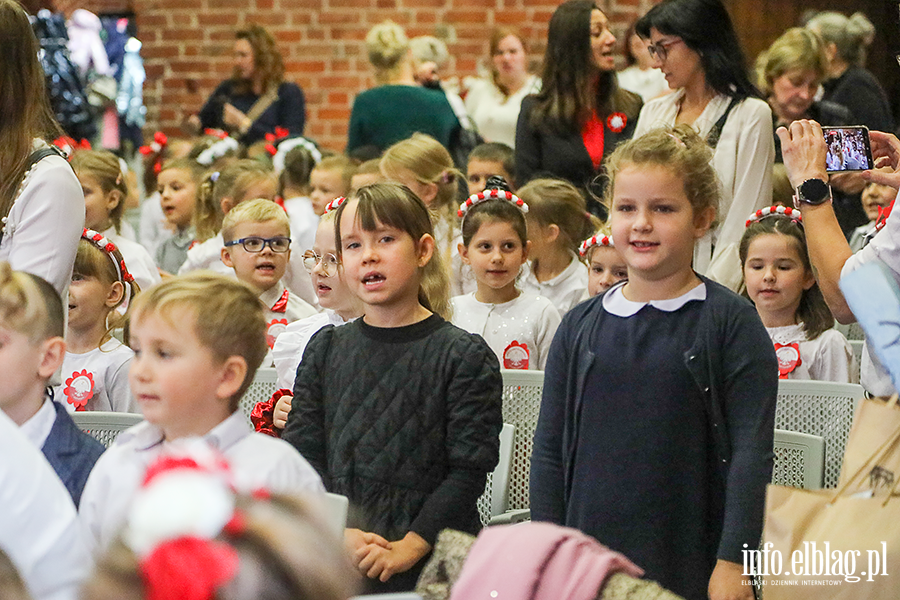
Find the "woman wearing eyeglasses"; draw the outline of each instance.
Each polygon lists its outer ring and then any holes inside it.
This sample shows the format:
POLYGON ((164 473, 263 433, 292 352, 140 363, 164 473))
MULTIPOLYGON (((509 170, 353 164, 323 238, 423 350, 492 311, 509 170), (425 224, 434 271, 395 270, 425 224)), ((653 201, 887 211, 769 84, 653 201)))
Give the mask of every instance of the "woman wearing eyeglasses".
POLYGON ((650 53, 655 58, 654 67, 661 69, 673 93, 648 102, 642 109, 635 132, 637 138, 658 125, 692 124, 714 149, 714 165, 723 190, 719 224, 696 243, 693 269, 733 289, 740 285, 741 275, 738 247, 747 215, 772 203, 772 167, 775 156, 771 110, 750 81, 743 55, 729 16, 721 0, 663 0, 636 23, 638 35, 648 40, 650 53))
POLYGON ((538 176, 551 176, 567 180, 580 189, 587 199, 589 210, 602 216, 604 212, 595 198, 602 196, 602 167, 604 158, 613 151, 619 142, 631 138, 642 102, 638 95, 618 88, 615 71, 615 37, 610 30, 607 16, 590 0, 570 0, 557 7, 550 21, 540 92, 523 100, 516 131, 516 153, 517 183, 521 185, 538 176))

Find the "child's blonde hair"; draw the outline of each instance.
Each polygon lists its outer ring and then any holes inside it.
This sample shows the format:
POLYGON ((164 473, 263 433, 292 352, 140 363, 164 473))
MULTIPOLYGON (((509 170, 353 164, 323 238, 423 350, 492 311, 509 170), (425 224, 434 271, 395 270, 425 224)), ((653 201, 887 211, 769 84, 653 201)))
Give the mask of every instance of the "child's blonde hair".
POLYGON ((584 198, 576 187, 564 180, 547 178, 541 178, 533 180, 517 191, 517 195, 529 206, 528 216, 543 228, 555 224, 559 229, 558 243, 577 256, 580 243, 602 226, 602 222, 587 211, 584 198))
MULTIPOLYGON (((350 198, 358 200, 355 218, 364 231, 374 231, 379 223, 402 231, 410 235, 416 244, 424 234, 434 237, 434 232, 428 209, 422 200, 406 187, 395 183, 376 183, 361 188, 350 198)), ((418 297, 422 306, 448 320, 451 316, 449 293, 449 278, 440 252, 435 251, 429 261, 422 269, 418 297)), ((340 233, 340 220, 348 202, 343 202, 336 212, 335 223, 336 246, 340 260, 342 253, 340 233)))
POLYGON ((231 242, 234 238, 234 230, 239 223, 260 223, 273 221, 283 227, 286 236, 290 238, 290 221, 284 209, 274 202, 264 199, 254 199, 240 204, 224 216, 222 227, 222 235, 225 242, 231 242))
POLYGON ((125 202, 129 192, 125 176, 122 170, 119 158, 111 152, 104 150, 80 150, 74 153, 70 162, 73 169, 79 177, 86 176, 93 178, 100 186, 102 193, 106 195, 113 191, 118 192, 118 203, 110 210, 109 215, 116 232, 120 233, 122 217, 125 209, 125 202))
POLYGON ((429 208, 436 217, 447 222, 451 227, 450 238, 454 237, 453 230, 456 226, 456 211, 460 197, 459 184, 466 178, 454 165, 451 155, 443 145, 431 136, 421 133, 415 133, 409 138, 396 143, 387 149, 381 159, 380 168, 387 177, 397 179, 403 169, 407 170, 422 184, 437 184, 437 193, 429 208))
MULTIPOLYGON (((356 592, 353 571, 340 543, 324 522, 319 511, 302 498, 274 494, 264 497, 238 496, 235 500, 235 509, 241 525, 225 529, 213 539, 236 551, 239 565, 233 577, 214 592, 216 600, 242 600, 250 597, 271 600, 346 600, 356 592)), ((81 597, 85 600, 144 600, 149 597, 139 558, 119 537, 98 561, 92 575, 83 588, 81 597)))
POLYGON ((240 399, 249 386, 268 349, 266 342, 264 308, 258 297, 258 293, 247 285, 233 278, 207 271, 196 271, 181 276, 168 278, 138 296, 132 306, 132 322, 138 322, 147 315, 157 315, 169 322, 172 327, 182 328, 184 324, 175 322, 174 312, 178 310, 188 310, 195 316, 194 333, 200 341, 218 360, 223 361, 232 356, 241 356, 247 363, 247 372, 243 384, 230 401, 231 411, 237 410, 240 399))
POLYGON ((33 343, 41 342, 52 337, 64 337, 65 333, 63 305, 59 295, 51 285, 40 277, 20 271, 14 271, 8 262, 0 260, 0 321, 7 327, 26 336, 33 343))
POLYGON ((193 219, 197 241, 204 241, 217 235, 221 229, 224 216, 221 204, 224 198, 238 199, 243 197, 252 186, 267 180, 275 181, 273 172, 258 162, 250 159, 243 159, 230 164, 221 171, 208 173, 199 187, 197 201, 193 219))
POLYGON ((338 173, 341 179, 343 189, 345 194, 349 193, 352 177, 357 173, 357 164, 352 160, 346 156, 342 155, 325 156, 312 170, 328 171, 338 173))
POLYGON ((648 165, 667 168, 683 181, 684 192, 691 205, 693 214, 697 215, 710 208, 718 212, 721 195, 720 183, 712 163, 712 151, 706 142, 690 125, 680 124, 654 129, 640 137, 629 140, 618 146, 607 160, 606 167, 609 180, 604 192, 604 203, 609 210, 611 206, 615 188, 615 180, 620 170, 628 166, 639 166, 648 165))

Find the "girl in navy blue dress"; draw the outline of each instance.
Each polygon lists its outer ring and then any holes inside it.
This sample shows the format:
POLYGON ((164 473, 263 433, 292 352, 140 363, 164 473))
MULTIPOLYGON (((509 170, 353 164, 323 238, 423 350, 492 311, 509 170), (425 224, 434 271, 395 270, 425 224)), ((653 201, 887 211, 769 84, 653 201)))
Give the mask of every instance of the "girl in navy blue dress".
POLYGON ((610 180, 606 195, 613 238, 628 267, 628 279, 571 310, 563 320, 551 347, 532 464, 531 487, 532 518, 576 527, 630 558, 645 570, 647 577, 691 600, 752 599, 752 589, 742 570, 743 550, 757 548, 763 521, 765 487, 771 477, 777 366, 771 343, 752 305, 725 288, 696 274, 691 267, 694 244, 715 222, 719 190, 709 148, 689 126, 658 129, 620 146, 608 161, 610 180))

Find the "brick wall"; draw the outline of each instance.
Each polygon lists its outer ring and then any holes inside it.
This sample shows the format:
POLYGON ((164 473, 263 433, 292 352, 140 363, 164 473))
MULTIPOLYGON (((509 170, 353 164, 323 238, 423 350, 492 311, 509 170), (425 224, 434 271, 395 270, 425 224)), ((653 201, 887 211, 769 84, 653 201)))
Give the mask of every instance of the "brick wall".
MULTIPOLYGON (((389 18, 404 26, 409 36, 432 34, 446 41, 454 58, 448 71, 453 75, 474 75, 479 61, 486 60, 489 32, 493 25, 512 24, 521 28, 530 46, 533 62, 539 62, 545 43, 547 23, 560 0, 86 0, 78 4, 97 13, 130 11, 136 14, 147 76, 144 92, 148 115, 147 132, 159 129, 176 134, 183 119, 197 111, 216 85, 229 76, 234 30, 254 21, 267 27, 276 38, 285 61, 287 79, 297 82, 305 91, 308 105, 306 135, 332 149, 343 150, 352 101, 357 93, 374 85, 362 42, 370 26, 389 18)), ((618 37, 635 17, 650 7, 654 0, 609 0, 607 13, 618 37)))

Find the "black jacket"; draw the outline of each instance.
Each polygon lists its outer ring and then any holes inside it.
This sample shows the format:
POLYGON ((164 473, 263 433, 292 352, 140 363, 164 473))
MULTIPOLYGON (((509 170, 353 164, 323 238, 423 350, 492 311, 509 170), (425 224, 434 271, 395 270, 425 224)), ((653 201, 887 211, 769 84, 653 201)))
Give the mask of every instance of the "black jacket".
POLYGON ((433 545, 440 530, 448 527, 476 534, 481 527, 475 502, 484 490, 487 474, 498 462, 502 384, 498 360, 484 340, 435 316, 406 327, 384 329, 366 325, 361 319, 337 328, 329 326, 319 331, 309 342, 297 372, 292 408, 283 436, 317 469, 329 491, 346 495, 360 513, 348 525, 380 534, 390 540, 398 540, 412 530, 433 545))
MULTIPOLYGON (((588 206, 595 212, 596 207, 591 205, 591 197, 601 198, 605 185, 604 166, 596 170, 584 144, 580 130, 573 129, 563 134, 548 125, 536 126, 532 123, 531 114, 537 98, 532 95, 523 99, 517 125, 515 154, 516 158, 516 183, 520 187, 532 179, 540 177, 553 177, 567 180, 581 190, 589 202, 588 206)), ((604 161, 620 142, 632 138, 642 103, 639 96, 621 89, 617 93, 627 98, 626 104, 634 107, 625 112, 625 126, 620 132, 610 129, 608 121, 609 115, 603 116, 604 126, 604 161)))

